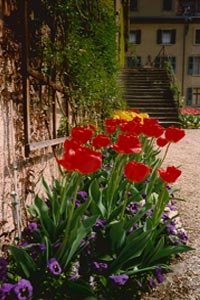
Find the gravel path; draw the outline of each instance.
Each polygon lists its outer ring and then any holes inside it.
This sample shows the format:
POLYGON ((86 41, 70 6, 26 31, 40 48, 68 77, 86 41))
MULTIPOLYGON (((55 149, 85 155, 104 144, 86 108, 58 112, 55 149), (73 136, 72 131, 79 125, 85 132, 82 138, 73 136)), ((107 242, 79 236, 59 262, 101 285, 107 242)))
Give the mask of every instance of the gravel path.
POLYGON ((180 190, 177 195, 186 200, 186 201, 178 203, 179 213, 183 224, 186 228, 189 238, 189 244, 196 250, 181 255, 181 259, 177 263, 172 266, 173 273, 168 274, 163 284, 160 284, 159 286, 150 297, 144 298, 148 300, 200 300, 200 130, 196 130, 186 130, 186 136, 176 144, 171 145, 165 164, 170 165, 180 166, 182 171, 181 177, 177 180, 176 185, 180 190))

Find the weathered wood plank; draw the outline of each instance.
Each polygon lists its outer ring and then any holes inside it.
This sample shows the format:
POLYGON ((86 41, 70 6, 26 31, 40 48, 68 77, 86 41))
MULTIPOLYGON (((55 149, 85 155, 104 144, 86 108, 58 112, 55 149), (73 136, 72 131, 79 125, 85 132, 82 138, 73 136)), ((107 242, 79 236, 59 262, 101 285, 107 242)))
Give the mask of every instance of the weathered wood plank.
POLYGON ((53 146, 63 143, 65 141, 66 137, 63 137, 59 138, 48 140, 38 142, 30 143, 29 146, 29 150, 32 151, 44 148, 45 147, 53 146))

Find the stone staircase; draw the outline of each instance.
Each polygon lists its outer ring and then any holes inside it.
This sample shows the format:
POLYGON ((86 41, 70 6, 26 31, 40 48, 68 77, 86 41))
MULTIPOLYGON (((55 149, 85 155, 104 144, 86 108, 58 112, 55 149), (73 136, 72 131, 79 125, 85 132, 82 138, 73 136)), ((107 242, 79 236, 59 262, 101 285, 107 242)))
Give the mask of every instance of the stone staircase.
POLYGON ((121 71, 120 78, 120 82, 122 87, 123 95, 124 100, 127 102, 127 109, 139 109, 140 112, 148 113, 151 118, 157 118, 162 126, 167 127, 172 125, 179 126, 178 111, 176 107, 174 102, 172 93, 170 89, 170 81, 168 76, 166 70, 162 69, 152 68, 137 68, 135 69, 125 69, 121 71))

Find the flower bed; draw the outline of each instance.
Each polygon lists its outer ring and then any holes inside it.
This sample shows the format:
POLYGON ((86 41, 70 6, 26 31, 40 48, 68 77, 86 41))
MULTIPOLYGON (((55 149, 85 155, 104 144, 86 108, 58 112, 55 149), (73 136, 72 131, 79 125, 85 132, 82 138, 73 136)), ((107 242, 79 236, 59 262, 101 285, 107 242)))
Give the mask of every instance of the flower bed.
POLYGON ((190 108, 184 108, 180 110, 179 118, 184 129, 185 128, 200 128, 200 109, 190 108))
POLYGON ((185 133, 182 129, 171 127, 164 129, 155 119, 135 117, 128 121, 119 118, 106 119, 104 131, 99 133, 93 125, 75 127, 71 131, 71 136, 65 140, 63 157, 56 159, 62 170, 62 180, 54 179, 51 187, 42 178, 46 194, 44 197, 36 196, 33 205, 29 206, 30 222, 22 233, 22 238, 16 244, 10 246, 5 258, 0 258, 0 296, 2 300, 8 299, 33 300, 61 299, 72 300, 116 300, 124 298, 131 299, 141 299, 143 293, 150 290, 164 280, 164 273, 169 271, 171 262, 175 255, 182 252, 192 250, 187 244, 187 236, 176 213, 176 202, 178 201, 173 184, 181 174, 181 170, 175 166, 169 166, 163 170, 162 164, 172 143, 176 143, 184 137, 185 133), (163 158, 157 157, 162 147, 166 148, 163 158))

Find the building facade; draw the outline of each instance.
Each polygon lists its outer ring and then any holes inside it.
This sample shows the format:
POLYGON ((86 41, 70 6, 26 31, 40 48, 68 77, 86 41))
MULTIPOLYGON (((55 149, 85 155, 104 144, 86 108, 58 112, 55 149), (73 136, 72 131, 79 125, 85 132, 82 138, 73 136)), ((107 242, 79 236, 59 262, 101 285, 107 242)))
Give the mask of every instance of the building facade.
POLYGON ((142 0, 129 0, 129 38, 127 43, 128 47, 125 58, 125 67, 130 68, 144 66, 142 67, 161 66, 164 60, 168 58, 174 71, 182 95, 185 99, 186 106, 200 106, 200 0, 193 0, 189 1, 183 0, 156 0, 152 1, 142 0))

